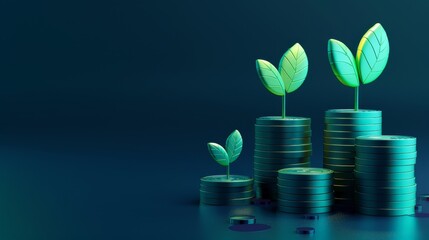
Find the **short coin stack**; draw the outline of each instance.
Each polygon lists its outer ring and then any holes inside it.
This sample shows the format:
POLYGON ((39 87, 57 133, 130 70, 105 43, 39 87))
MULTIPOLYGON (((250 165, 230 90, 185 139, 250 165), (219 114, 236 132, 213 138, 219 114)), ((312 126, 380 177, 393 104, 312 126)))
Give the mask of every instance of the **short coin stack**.
POLYGON ((357 210, 361 213, 369 215, 390 216, 397 216, 414 214, 414 207, 416 204, 416 186, 414 170, 417 155, 416 148, 416 138, 404 136, 392 136, 385 135, 381 136, 368 136, 356 138, 356 166, 355 170, 357 210))
POLYGON ((266 199, 276 199, 276 195, 277 189, 276 185, 277 181, 277 170, 289 167, 310 167, 310 157, 312 152, 311 137, 311 119, 300 117, 289 117, 283 118, 279 116, 268 116, 262 117, 256 119, 255 130, 254 174, 256 197, 266 199))
POLYGON ((334 184, 335 206, 341 208, 346 208, 353 209, 354 205, 354 176, 353 172, 355 165, 355 138, 359 136, 370 135, 381 135, 382 131, 382 115, 381 111, 371 110, 360 110, 356 111, 352 109, 333 109, 325 112, 324 148, 324 155, 323 167, 334 171, 334 184))
POLYGON ((286 168, 278 171, 278 197, 277 201, 279 211, 290 213, 325 213, 330 211, 333 204, 333 191, 332 187, 333 171, 328 169, 318 168, 286 168))
POLYGON ((254 196, 253 185, 253 179, 246 176, 235 175, 231 175, 228 179, 226 175, 214 175, 212 176, 208 176, 201 178, 200 183, 200 203, 208 205, 246 205, 250 204, 251 200, 254 196))

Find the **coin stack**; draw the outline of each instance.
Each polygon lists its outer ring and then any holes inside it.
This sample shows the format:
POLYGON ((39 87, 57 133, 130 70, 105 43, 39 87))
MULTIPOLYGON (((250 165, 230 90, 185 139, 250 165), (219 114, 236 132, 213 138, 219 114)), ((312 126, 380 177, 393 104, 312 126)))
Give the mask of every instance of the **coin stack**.
POLYGON ((215 175, 211 176, 207 176, 200 179, 200 203, 208 205, 246 205, 250 204, 251 200, 254 196, 253 185, 253 179, 246 176, 234 175, 230 175, 229 178, 225 175, 215 175))
POLYGON ((414 207, 416 204, 416 186, 414 170, 414 166, 416 162, 416 138, 404 136, 392 136, 385 135, 381 136, 368 136, 356 138, 356 169, 355 167, 357 209, 361 213, 369 215, 390 216, 396 216, 414 214, 414 207))
POLYGON ((318 168, 286 168, 278 171, 278 197, 277 201, 279 211, 291 213, 325 213, 330 211, 333 204, 333 190, 332 186, 333 180, 333 171, 328 169, 318 168))
POLYGON ((334 171, 334 186, 335 206, 339 208, 353 209, 354 205, 354 175, 353 171, 355 166, 355 138, 359 136, 372 135, 381 135, 382 131, 382 112, 374 110, 366 110, 340 109, 333 109, 325 112, 324 149, 324 154, 323 167, 334 171))
POLYGON ((300 117, 288 117, 284 118, 275 116, 261 117, 256 119, 255 130, 254 174, 256 198, 276 200, 276 196, 277 188, 277 170, 290 167, 310 167, 310 157, 312 152, 311 137, 311 119, 300 117))

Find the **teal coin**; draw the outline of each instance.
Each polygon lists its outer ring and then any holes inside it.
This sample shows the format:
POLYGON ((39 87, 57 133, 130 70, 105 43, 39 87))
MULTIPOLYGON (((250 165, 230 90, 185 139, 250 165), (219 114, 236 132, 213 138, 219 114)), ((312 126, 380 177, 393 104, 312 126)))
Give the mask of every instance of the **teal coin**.
POLYGON ((279 176, 278 174, 279 179, 303 180, 322 180, 331 179, 333 171, 328 169, 318 168, 287 168, 279 170, 279 176))
POLYGON ((360 172, 379 173, 386 173, 391 174, 401 172, 405 172, 414 171, 414 165, 404 165, 394 166, 390 165, 384 166, 376 166, 364 165, 356 164, 355 167, 356 170, 360 172))
POLYGON ((344 158, 323 158, 323 164, 336 165, 354 165, 355 163, 355 159, 353 158, 348 158, 350 159, 344 158))
POLYGON ((256 118, 256 124, 263 125, 311 125, 311 118, 298 117, 292 116, 288 116, 284 118, 280 116, 266 116, 262 117, 256 118))
POLYGON ((311 156, 312 152, 311 150, 299 151, 262 151, 256 150, 254 151, 254 155, 255 157, 268 158, 277 158, 284 159, 291 158, 300 158, 307 157, 311 156))
POLYGON ((325 117, 324 120, 325 124, 338 124, 357 125, 361 125, 378 124, 382 124, 382 119, 381 117, 365 118, 335 118, 325 117))
POLYGON ((336 131, 324 130, 324 138, 355 138, 361 136, 365 136, 372 135, 370 136, 377 135, 381 135, 382 131, 381 130, 375 131, 364 131, 360 132, 354 131, 336 131))
POLYGON ((278 185, 278 192, 300 195, 299 194, 307 195, 308 194, 324 194, 333 192, 333 190, 331 186, 325 187, 304 188, 302 187, 299 188, 295 187, 288 187, 280 185, 278 185))
POLYGON ((265 177, 270 177, 268 178, 277 177, 277 172, 276 170, 272 171, 266 171, 255 169, 254 170, 254 174, 258 176, 265 177))
POLYGON ((258 138, 265 138, 284 139, 304 138, 308 138, 312 136, 312 132, 311 131, 291 132, 264 132, 256 130, 255 131, 255 137, 258 138))
POLYGON ((358 158, 370 160, 398 160, 416 158, 417 156, 417 152, 406 153, 396 154, 373 154, 360 152, 356 152, 356 157, 358 158))
POLYGON ((362 193, 357 191, 356 190, 355 195, 356 200, 361 202, 364 201, 378 201, 383 202, 388 201, 393 202, 406 201, 416 199, 416 192, 414 192, 403 194, 374 194, 362 193))
POLYGON ((233 215, 235 216, 230 216, 230 225, 241 225, 245 224, 247 225, 252 224, 256 224, 256 220, 255 216, 247 215, 233 215))
POLYGON ((275 164, 279 165, 288 164, 298 164, 308 162, 310 161, 310 156, 303 157, 287 158, 278 158, 264 157, 254 156, 254 161, 255 163, 270 164, 275 164))
POLYGON ((200 189, 200 199, 210 199, 214 198, 215 199, 226 199, 243 198, 254 197, 254 192, 253 190, 242 192, 224 193, 218 193, 202 191, 200 189))
POLYGON ((335 145, 355 145, 355 139, 353 138, 333 138, 325 137, 324 140, 324 144, 335 145))
POLYGON ((299 181, 287 179, 278 179, 277 181, 279 185, 289 187, 328 187, 332 185, 333 183, 333 181, 331 179, 325 180, 304 181, 299 181))
POLYGON ((278 198, 283 200, 296 201, 314 201, 329 200, 333 199, 333 192, 321 194, 294 194, 278 192, 278 198))
POLYGON ((348 179, 334 178, 333 181, 334 184, 337 185, 354 185, 355 183, 355 179, 348 179))
POLYGON ((353 152, 348 152, 330 151, 323 151, 323 157, 326 158, 343 158, 351 159, 355 158, 355 153, 353 152))
POLYGON ((376 124, 360 125, 340 124, 325 124, 324 130, 337 131, 347 131, 360 132, 377 131, 381 131, 382 129, 382 125, 380 124, 376 124))
POLYGON ((370 110, 362 109, 355 111, 357 110, 351 109, 333 109, 325 111, 325 118, 381 118, 382 116, 382 112, 378 110, 370 110))
POLYGON ((364 179, 383 180, 400 180, 412 178, 414 177, 415 173, 414 171, 404 172, 388 174, 373 173, 361 172, 355 170, 354 172, 355 176, 355 179, 364 179))
POLYGON ((370 147, 366 146, 356 145, 356 152, 362 153, 375 154, 402 154, 416 152, 416 146, 412 146, 392 147, 370 147))
POLYGON ((267 145, 255 144, 255 149, 263 151, 305 151, 312 150, 312 145, 310 142, 309 144, 295 145, 267 145))
POLYGON ((380 180, 356 179, 356 181, 359 185, 363 186, 376 187, 384 186, 393 187, 402 187, 411 186, 416 184, 415 178, 409 178, 411 179, 393 180, 380 180))
POLYGON ((348 152, 354 152, 355 150, 355 145, 336 145, 324 144, 323 146, 323 150, 326 151, 331 151, 348 152))
POLYGON ((255 139, 255 144, 264 145, 295 145, 310 144, 311 142, 311 137, 297 138, 259 138, 258 135, 255 139))
POLYGON ((352 172, 354 170, 355 166, 353 165, 335 165, 323 164, 323 167, 327 169, 330 169, 336 172, 352 172))
POLYGON ((249 177, 245 176, 235 175, 230 175, 229 179, 226 175, 213 175, 211 176, 207 176, 200 179, 201 183, 201 185, 217 187, 241 187, 251 185, 253 184, 253 179, 249 177))
POLYGON ((331 211, 331 207, 330 206, 326 207, 308 208, 287 207, 279 205, 276 210, 287 213, 302 214, 308 213, 309 214, 316 214, 327 213, 331 211))
POLYGON ((364 159, 357 157, 356 158, 356 164, 363 165, 379 167, 392 166, 403 166, 412 165, 416 164, 416 158, 405 159, 397 160, 385 159, 381 158, 377 159, 364 159))
POLYGON ((359 185, 359 181, 357 181, 356 190, 357 191, 361 193, 372 194, 407 194, 411 193, 416 192, 416 184, 412 185, 413 186, 399 187, 371 187, 359 185))
POLYGON ((401 216, 410 215, 414 214, 414 206, 412 207, 395 209, 377 208, 369 208, 361 206, 358 206, 357 208, 358 212, 359 212, 366 215, 383 216, 401 216))
POLYGON ((278 199, 278 200, 277 204, 282 206, 289 207, 309 208, 320 207, 327 207, 332 205, 333 203, 333 199, 328 200, 314 201, 293 201, 278 199))
POLYGON ((255 131, 260 132, 264 132, 273 133, 282 132, 286 133, 293 132, 291 133, 298 132, 304 132, 311 131, 311 126, 309 125, 294 125, 289 126, 273 125, 261 125, 255 124, 255 131))
POLYGON ((306 162, 294 164, 266 164, 254 162, 254 169, 265 171, 276 171, 280 169, 292 167, 308 167, 311 165, 310 162, 306 162))
POLYGON ((200 191, 203 191, 217 193, 233 193, 240 192, 249 191, 253 189, 253 184, 245 185, 247 186, 237 187, 224 187, 212 186, 208 186, 201 184, 200 187, 200 191))
POLYGON ((209 205, 248 205, 251 203, 251 199, 254 197, 248 197, 250 198, 246 198, 228 199, 227 200, 221 199, 200 199, 200 203, 202 204, 209 205))
POLYGON ((356 140, 356 144, 360 145, 369 146, 381 146, 392 147, 411 146, 415 146, 416 144, 416 139, 417 138, 408 136, 390 135, 383 135, 379 136, 374 136, 358 137, 356 140))

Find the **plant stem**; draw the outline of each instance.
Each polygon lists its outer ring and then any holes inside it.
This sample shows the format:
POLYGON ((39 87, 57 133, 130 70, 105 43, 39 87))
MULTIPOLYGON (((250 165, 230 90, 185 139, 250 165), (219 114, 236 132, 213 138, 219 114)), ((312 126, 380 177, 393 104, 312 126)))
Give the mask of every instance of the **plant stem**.
POLYGON ((230 179, 230 166, 228 163, 227 170, 227 179, 230 179))
POLYGON ((355 87, 355 93, 354 106, 354 110, 357 111, 359 110, 359 86, 357 87, 355 87))
POLYGON ((283 119, 286 118, 286 92, 282 97, 282 117, 283 119))

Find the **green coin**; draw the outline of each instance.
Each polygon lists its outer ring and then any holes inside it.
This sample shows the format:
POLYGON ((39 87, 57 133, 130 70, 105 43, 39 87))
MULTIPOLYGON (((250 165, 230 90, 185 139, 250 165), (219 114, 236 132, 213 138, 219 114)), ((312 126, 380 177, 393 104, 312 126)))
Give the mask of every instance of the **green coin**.
POLYGON ((279 170, 279 176, 278 174, 279 179, 303 180, 320 180, 331 179, 333 171, 328 169, 318 168, 287 168, 279 170))
POLYGON ((271 171, 266 171, 255 169, 254 170, 254 174, 258 176, 265 177, 277 177, 278 173, 277 174, 277 170, 271 171))
POLYGON ((331 186, 325 187, 304 188, 302 187, 299 188, 295 187, 287 187, 280 185, 278 185, 278 192, 293 194, 298 194, 296 195, 303 194, 303 195, 310 194, 322 194, 331 193, 333 190, 331 186))
POLYGON ((301 181, 286 179, 278 179, 277 181, 279 185, 287 187, 328 187, 332 185, 333 183, 333 181, 331 179, 325 180, 304 181, 301 181))
POLYGON ((338 178, 334 178, 333 181, 334 184, 337 185, 350 185, 354 186, 355 182, 355 179, 346 179, 338 178))
POLYGON ((218 199, 226 199, 243 198, 254 197, 254 193, 253 190, 249 190, 251 191, 240 192, 226 193, 216 193, 212 192, 200 191, 200 199, 213 199, 211 198, 218 199))
POLYGON ((217 187, 239 187, 251 185, 253 184, 253 179, 249 177, 245 176, 235 175, 231 175, 228 179, 226 175, 213 175, 211 176, 207 176, 200 179, 201 181, 201 185, 217 187))
POLYGON ((354 165, 355 163, 355 159, 353 158, 348 158, 350 159, 344 158, 323 158, 323 164, 334 165, 354 165))
POLYGON ((416 158, 405 159, 397 160, 385 159, 381 158, 377 159, 364 159, 357 157, 356 158, 356 164, 362 165, 375 166, 379 167, 392 166, 403 166, 412 165, 416 164, 416 158))
POLYGON ((394 147, 371 147, 356 145, 356 152, 372 154, 400 154, 416 152, 416 146, 412 146, 394 147))
POLYGON ((416 145, 416 139, 417 138, 408 136, 390 135, 383 135, 379 136, 375 136, 359 137, 355 140, 358 145, 371 146, 379 146, 394 147, 407 146, 411 146, 416 145))
POLYGON ((360 179, 356 179, 356 181, 359 185, 363 186, 376 187, 384 186, 395 187, 402 187, 411 186, 416 184, 415 179, 416 178, 409 178, 411 179, 393 180, 376 180, 360 179))
POLYGON ((334 131, 344 131, 361 132, 376 131, 380 131, 382 130, 382 126, 381 124, 377 124, 359 125, 339 124, 325 124, 325 130, 334 131))
POLYGON ((312 145, 310 142, 309 144, 295 145, 265 145, 255 144, 255 149, 263 151, 305 151, 312 150, 312 145))
POLYGON ((309 208, 318 207, 327 207, 332 205, 333 203, 333 199, 328 200, 314 201, 295 201, 283 200, 279 198, 277 204, 282 206, 289 207, 309 208))
POLYGON ((260 117, 256 119, 256 124, 263 125, 311 125, 311 118, 298 117, 290 116, 283 118, 280 116, 263 116, 265 117, 260 117))
POLYGON ((255 137, 258 138, 264 138, 283 139, 287 139, 304 138, 308 138, 312 136, 312 132, 311 131, 291 132, 263 132, 256 130, 255 131, 255 137))
POLYGON ((324 151, 331 151, 348 152, 354 152, 355 150, 355 146, 353 145, 336 145, 324 144, 323 147, 324 151))
POLYGON ((327 213, 331 211, 331 207, 330 206, 326 207, 307 208, 305 208, 287 207, 279 205, 277 208, 278 211, 289 213, 300 214, 308 213, 309 214, 316 214, 327 213))
POLYGON ((355 166, 353 165, 333 165, 323 164, 323 167, 327 169, 330 169, 336 172, 352 172, 354 170, 355 166))
POLYGON ((264 157, 254 156, 254 161, 255 163, 270 164, 275 164, 279 165, 288 164, 298 164, 308 162, 310 161, 310 156, 303 157, 285 158, 280 158, 264 157))
POLYGON ((368 110, 362 109, 355 111, 357 110, 351 109, 330 109, 332 110, 327 110, 325 113, 325 118, 381 118, 382 116, 382 112, 377 110, 368 110))
POLYGON ((210 205, 248 205, 251 203, 251 199, 254 197, 248 197, 250 198, 245 198, 229 199, 225 200, 221 199, 201 199, 200 202, 201 204, 210 205))
POLYGON ((329 200, 333 199, 333 192, 321 194, 294 194, 278 192, 278 199, 293 201, 314 201, 329 200))
POLYGON ((383 180, 400 180, 412 178, 414 177, 415 173, 414 171, 404 172, 388 174, 372 173, 360 172, 355 170, 354 172, 355 174, 355 179, 364 179, 383 180))
POLYGON ((374 160, 398 160, 416 158, 417 156, 417 152, 406 153, 396 154, 373 154, 360 152, 356 152, 356 157, 361 159, 374 160))
POLYGON ((208 186, 201 184, 200 187, 200 191, 210 192, 215 193, 233 193, 240 192, 249 191, 253 189, 253 184, 251 184, 241 187, 222 187, 212 186, 208 186))
POLYGON ((256 137, 255 140, 255 144, 266 145, 296 145, 307 144, 311 144, 311 137, 297 138, 262 138, 256 137))
MULTIPOLYGON (((356 185, 356 191, 361 192, 359 193, 374 194, 407 194, 415 192, 417 187, 415 183, 414 185, 405 187, 370 187, 358 185, 356 185)), ((356 182, 359 183, 359 181, 356 182)))
POLYGON ((330 151, 323 151, 323 157, 326 158, 344 158, 351 159, 355 158, 355 153, 353 152, 348 152, 330 151))
POLYGON ((254 169, 265 171, 277 171, 280 169, 292 167, 308 167, 310 166, 310 162, 299 163, 295 164, 270 164, 256 163, 255 161, 254 165, 254 169))
POLYGON ((340 124, 355 125, 359 125, 378 124, 382 124, 382 119, 381 117, 365 118, 335 118, 325 117, 324 121, 326 125, 327 124, 340 124))
POLYGON ((311 131, 311 126, 309 125, 295 125, 291 126, 271 125, 261 125, 255 124, 255 131, 260 132, 276 133, 279 132, 286 133, 305 132, 311 131))
POLYGON ((385 166, 376 166, 364 165, 356 164, 355 167, 356 170, 360 172, 379 173, 386 173, 390 174, 400 172, 405 172, 414 171, 414 165, 407 165, 391 166, 393 165, 385 166))
POLYGON ((394 209, 376 208, 368 208, 360 206, 357 207, 358 212, 359 212, 366 215, 383 216, 400 216, 411 215, 415 213, 414 209, 414 205, 413 207, 394 209))
POLYGON ((392 202, 405 201, 409 200, 416 199, 416 192, 413 192, 405 194, 371 194, 363 193, 356 191, 355 194, 356 199, 361 202, 364 201, 378 201, 383 202, 388 201, 392 202))
POLYGON ((363 131, 359 132, 355 131, 336 131, 324 130, 324 138, 355 138, 361 136, 366 136, 371 135, 369 136, 377 135, 381 135, 382 131, 381 130, 377 131, 363 131))
POLYGON ((333 138, 325 137, 324 140, 324 144, 335 145, 355 145, 355 139, 353 138, 333 138))
POLYGON ((333 177, 335 178, 350 179, 354 179, 354 172, 335 172, 334 170, 333 177))
POLYGON ((311 150, 301 151, 262 151, 256 150, 254 151, 254 155, 255 157, 268 158, 277 158, 284 159, 293 158, 300 158, 307 157, 311 156, 312 152, 311 150))

